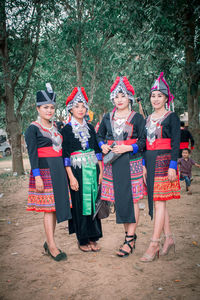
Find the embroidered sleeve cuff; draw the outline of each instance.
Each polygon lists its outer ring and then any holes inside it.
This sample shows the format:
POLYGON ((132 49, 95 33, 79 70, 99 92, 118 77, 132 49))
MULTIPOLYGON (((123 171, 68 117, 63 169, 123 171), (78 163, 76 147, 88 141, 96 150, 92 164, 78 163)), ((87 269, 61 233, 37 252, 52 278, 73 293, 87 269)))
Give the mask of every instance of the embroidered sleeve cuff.
POLYGON ((145 166, 145 159, 143 157, 142 161, 142 165, 145 166))
POLYGON ((89 143, 90 142, 86 141, 86 149, 89 149, 90 148, 89 143))
POLYGON ((66 167, 70 167, 71 165, 71 163, 70 158, 64 158, 64 166, 66 167))
POLYGON ((38 167, 37 169, 33 169, 32 172, 33 176, 35 177, 36 176, 40 176, 40 169, 38 167))
POLYGON ((171 159, 169 166, 169 168, 176 169, 177 169, 177 162, 176 161, 172 161, 171 159))
POLYGON ((96 153, 96 156, 98 161, 102 161, 102 153, 96 153))
POLYGON ((98 144, 100 149, 101 149, 101 146, 106 143, 102 142, 104 141, 100 141, 98 144))
POLYGON ((139 149, 137 144, 132 144, 133 150, 133 154, 136 154, 138 152, 138 148, 139 149))

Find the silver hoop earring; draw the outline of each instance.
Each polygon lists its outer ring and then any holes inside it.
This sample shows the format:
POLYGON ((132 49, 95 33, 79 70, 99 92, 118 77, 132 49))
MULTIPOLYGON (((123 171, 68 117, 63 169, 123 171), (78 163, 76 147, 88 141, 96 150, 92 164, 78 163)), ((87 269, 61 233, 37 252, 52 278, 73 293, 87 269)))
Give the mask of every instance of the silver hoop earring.
POLYGON ((37 120, 40 124, 41 121, 41 118, 39 114, 38 113, 37 120))

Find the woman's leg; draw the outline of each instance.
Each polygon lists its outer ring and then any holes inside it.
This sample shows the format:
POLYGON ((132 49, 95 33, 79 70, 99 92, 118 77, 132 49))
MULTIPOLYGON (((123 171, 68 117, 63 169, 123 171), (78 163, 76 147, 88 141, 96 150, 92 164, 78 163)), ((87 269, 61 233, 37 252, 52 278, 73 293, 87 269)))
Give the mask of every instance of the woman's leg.
POLYGON ((164 230, 164 234, 167 235, 171 235, 171 231, 169 221, 169 216, 167 207, 166 207, 165 211, 165 215, 164 230))
POLYGON ((51 212, 47 213, 45 211, 44 216, 44 225, 46 237, 47 245, 48 243, 49 250, 52 255, 53 256, 57 256, 60 252, 56 246, 54 238, 54 234, 56 226, 56 214, 55 212, 51 212))
POLYGON ((134 233, 135 233, 137 225, 139 221, 139 207, 138 203, 134 203, 134 211, 135 215, 136 223, 131 223, 132 224, 134 224, 133 229, 132 226, 128 226, 130 225, 130 223, 129 223, 125 223, 124 225, 125 233, 126 231, 129 236, 128 230, 130 232, 130 236, 132 231, 134 235, 134 233))
MULTIPOLYGON (((139 207, 138 203, 134 203, 134 211, 135 215, 136 223, 126 223, 124 224, 125 232, 127 232, 127 235, 130 236, 134 236, 139 219, 139 207)), ((125 243, 121 249, 129 253, 131 252, 131 251, 130 247, 126 244, 125 243)), ((131 247, 133 247, 134 243, 134 241, 130 242, 131 247)), ((131 237, 129 239, 127 236, 126 239, 128 241, 134 238, 131 237)), ((123 255, 122 252, 118 251, 117 254, 122 255, 123 255)))
POLYGON ((128 223, 125 223, 124 226, 125 233, 127 234, 128 230, 128 223))
POLYGON ((165 217, 164 228, 165 240, 162 250, 163 253, 166 253, 168 248, 172 245, 174 244, 174 238, 171 231, 169 219, 169 214, 166 206, 165 213, 165 217))
POLYGON ((152 238, 153 240, 158 239, 159 239, 163 230, 165 221, 166 203, 165 201, 155 201, 155 214, 154 229, 152 238))
POLYGON ((152 240, 146 252, 144 253, 151 257, 153 257, 155 254, 159 249, 159 242, 152 242, 159 240, 164 227, 165 221, 166 206, 166 202, 164 201, 155 201, 155 211, 154 228, 153 233, 152 240))

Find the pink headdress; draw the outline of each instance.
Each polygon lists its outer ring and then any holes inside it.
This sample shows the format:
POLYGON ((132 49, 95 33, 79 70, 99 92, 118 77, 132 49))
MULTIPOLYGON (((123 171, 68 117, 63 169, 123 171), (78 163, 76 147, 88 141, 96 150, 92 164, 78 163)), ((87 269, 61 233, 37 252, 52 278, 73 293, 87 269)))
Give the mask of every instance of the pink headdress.
POLYGON ((168 102, 167 100, 168 108, 170 107, 170 106, 171 101, 173 105, 173 102, 174 96, 172 95, 170 91, 169 86, 164 77, 163 78, 164 73, 162 71, 159 76, 155 82, 151 89, 151 92, 155 91, 157 91, 155 90, 160 91, 168 97, 168 102))

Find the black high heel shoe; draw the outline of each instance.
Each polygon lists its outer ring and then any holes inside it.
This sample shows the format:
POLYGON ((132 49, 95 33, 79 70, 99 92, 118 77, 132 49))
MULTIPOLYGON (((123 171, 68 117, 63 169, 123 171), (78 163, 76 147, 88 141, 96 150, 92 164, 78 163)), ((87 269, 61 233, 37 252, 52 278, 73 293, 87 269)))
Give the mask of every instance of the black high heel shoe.
POLYGON ((47 242, 45 242, 43 246, 46 253, 51 256, 51 258, 58 262, 59 261, 68 259, 67 258, 67 256, 65 252, 62 252, 59 248, 60 253, 56 256, 53 256, 49 250, 47 242))
POLYGON ((135 233, 133 237, 134 243, 133 248, 135 249, 136 244, 137 236, 135 233))
MULTIPOLYGON (((137 239, 137 235, 135 233, 133 236, 134 245, 133 243, 133 247, 135 250, 136 241, 137 239)), ((125 233, 125 241, 123 242, 126 242, 126 237, 128 236, 126 231, 125 233)), ((120 250, 122 248, 124 244, 123 243, 120 247, 120 250)))
POLYGON ((126 245, 125 244, 129 246, 130 250, 130 252, 128 252, 124 250, 121 247, 119 250, 120 253, 121 251, 122 255, 118 253, 117 252, 117 256, 121 257, 125 257, 129 256, 129 254, 133 252, 133 249, 135 249, 135 242, 137 238, 136 234, 132 235, 127 235, 126 233, 124 244, 122 245, 126 245), (131 246, 131 244, 129 243, 134 242, 133 246, 131 246), (130 238, 130 240, 127 240, 127 238, 130 238))

